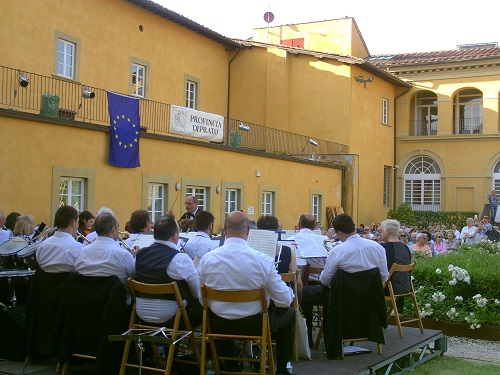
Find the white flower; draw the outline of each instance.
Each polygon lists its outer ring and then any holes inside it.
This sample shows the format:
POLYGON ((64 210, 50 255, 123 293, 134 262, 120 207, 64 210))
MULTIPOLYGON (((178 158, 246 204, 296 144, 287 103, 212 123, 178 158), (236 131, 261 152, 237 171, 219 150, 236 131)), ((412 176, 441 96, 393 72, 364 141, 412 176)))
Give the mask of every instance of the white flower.
POLYGON ((471 330, 475 329, 474 324, 471 324, 470 329, 473 329, 471 330))
POLYGON ((479 307, 483 307, 487 305, 487 299, 485 298, 480 298, 476 299, 476 301, 479 307))
POLYGON ((468 276, 466 277, 465 277, 463 281, 468 284, 470 284, 470 277, 468 276))
POLYGON ((457 284, 457 280, 458 279, 454 278, 453 279, 449 281, 449 285, 453 286, 457 284))
POLYGON ((435 272, 437 273, 435 274, 441 274, 441 269, 437 268, 435 272))
POLYGON ((463 297, 461 296, 456 296, 455 299, 457 301, 461 301, 459 302, 463 301, 463 297))
POLYGON ((441 302, 447 297, 441 292, 437 292, 432 295, 432 300, 435 302, 441 302))
POLYGON ((426 305, 425 303, 425 308, 430 308, 431 306, 428 302, 426 305))
POLYGON ((454 266, 450 264, 448 267, 448 271, 451 272, 453 271, 454 267, 454 266))
POLYGON ((496 299, 495 299, 494 303, 496 304, 500 304, 500 300, 496 299))

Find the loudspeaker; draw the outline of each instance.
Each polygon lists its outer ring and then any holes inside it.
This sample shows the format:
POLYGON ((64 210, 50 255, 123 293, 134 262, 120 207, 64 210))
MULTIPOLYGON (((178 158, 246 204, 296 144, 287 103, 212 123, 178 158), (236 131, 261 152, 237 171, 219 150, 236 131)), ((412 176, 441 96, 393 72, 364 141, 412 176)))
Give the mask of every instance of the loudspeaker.
POLYGON ((13 307, 6 310, 0 309, 0 358, 17 362, 24 362, 26 354, 26 344, 25 321, 25 306, 19 306, 17 307, 13 307))

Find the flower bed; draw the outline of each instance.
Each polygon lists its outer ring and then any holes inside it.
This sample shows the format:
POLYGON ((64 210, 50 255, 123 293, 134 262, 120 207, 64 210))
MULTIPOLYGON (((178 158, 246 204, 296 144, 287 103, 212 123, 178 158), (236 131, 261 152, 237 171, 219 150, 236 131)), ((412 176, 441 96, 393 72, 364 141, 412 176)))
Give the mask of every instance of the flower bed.
MULTIPOLYGON (((438 321, 459 322, 467 323, 470 329, 479 329, 482 325, 495 326, 500 326, 500 244, 485 240, 473 245, 461 245, 457 251, 433 258, 429 258, 416 255, 417 266, 413 273, 413 280, 420 311, 422 317, 438 321)), ((405 315, 412 316, 410 304, 405 304, 405 315)))

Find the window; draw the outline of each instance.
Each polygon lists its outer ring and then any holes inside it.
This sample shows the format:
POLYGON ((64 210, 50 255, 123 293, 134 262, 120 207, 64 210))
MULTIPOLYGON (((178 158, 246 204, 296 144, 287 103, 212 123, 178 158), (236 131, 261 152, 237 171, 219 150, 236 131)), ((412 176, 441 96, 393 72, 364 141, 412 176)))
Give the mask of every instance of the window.
POLYGON ((55 31, 54 36, 54 53, 53 74, 62 77, 73 80, 79 80, 79 70, 80 48, 81 44, 80 39, 59 31, 55 31))
POLYGON ((389 103, 388 99, 384 98, 382 98, 382 114, 381 123, 387 125, 388 123, 388 107, 389 103))
POLYGON ((493 170, 492 181, 493 179, 493 185, 491 190, 495 190, 495 194, 498 196, 500 196, 500 161, 498 161, 494 167, 493 170))
POLYGON ((73 79, 74 77, 75 53, 75 44, 65 40, 59 38, 58 49, 58 75, 73 79))
POLYGON ((199 210, 207 210, 207 190, 209 190, 205 187, 199 186, 187 186, 186 189, 186 197, 189 196, 194 195, 198 200, 198 204, 199 210))
POLYGON ((414 127, 414 135, 418 136, 429 135, 437 135, 438 127, 438 107, 436 94, 425 91, 417 94, 416 99, 415 124, 414 127))
POLYGON ((59 207, 65 205, 69 205, 74 207, 80 212, 85 210, 84 193, 84 180, 80 178, 61 177, 59 185, 59 207))
POLYGON ((454 114, 455 134, 481 134, 483 125, 483 104, 482 93, 476 89, 463 89, 459 94, 454 96, 454 114))
POLYGON ((146 71, 146 67, 142 65, 136 63, 132 63, 132 94, 141 97, 145 97, 145 89, 146 71))
POLYGON ((154 222, 162 216, 165 211, 166 191, 166 187, 164 184, 152 183, 148 183, 148 203, 147 210, 151 215, 151 220, 154 222))
POLYGON ((262 215, 274 215, 274 192, 268 191, 263 191, 262 194, 262 215))
POLYGON ((238 210, 240 206, 239 201, 239 190, 237 189, 226 189, 225 206, 225 215, 229 214, 231 212, 238 210))
POLYGON ((383 197, 383 206, 385 207, 389 207, 390 205, 391 191, 391 176, 392 168, 387 166, 384 166, 384 176, 383 197))
POLYGON ((197 92, 198 86, 197 82, 195 82, 191 80, 186 80, 186 100, 185 105, 187 108, 196 109, 197 107, 197 92))
POLYGON ((413 210, 432 211, 440 211, 440 169, 436 162, 431 158, 426 156, 419 156, 412 159, 405 168, 404 177, 404 202, 410 204, 413 210))
POLYGON ((311 213, 314 215, 316 223, 321 221, 321 204, 322 196, 318 194, 312 194, 311 199, 311 213))

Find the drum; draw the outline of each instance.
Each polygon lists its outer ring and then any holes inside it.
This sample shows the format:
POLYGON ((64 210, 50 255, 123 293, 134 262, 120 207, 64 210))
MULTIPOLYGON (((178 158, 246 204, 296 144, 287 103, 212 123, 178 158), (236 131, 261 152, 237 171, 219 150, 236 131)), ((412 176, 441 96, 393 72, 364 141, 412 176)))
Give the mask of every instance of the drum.
POLYGON ((31 245, 23 249, 17 253, 17 256, 19 260, 22 264, 24 269, 31 270, 37 270, 39 267, 38 263, 36 259, 36 252, 41 243, 37 243, 32 245, 31 245))
POLYGON ((5 242, 0 245, 0 269, 7 270, 21 269, 23 268, 22 264, 17 257, 17 253, 23 249, 28 246, 28 242, 24 239, 20 237, 14 237, 5 242))
POLYGON ((32 277, 35 271, 25 270, 11 270, 9 271, 0 271, 0 302, 9 307, 14 307, 17 305, 26 305, 29 286, 32 277))

